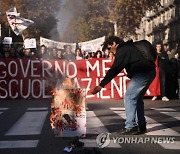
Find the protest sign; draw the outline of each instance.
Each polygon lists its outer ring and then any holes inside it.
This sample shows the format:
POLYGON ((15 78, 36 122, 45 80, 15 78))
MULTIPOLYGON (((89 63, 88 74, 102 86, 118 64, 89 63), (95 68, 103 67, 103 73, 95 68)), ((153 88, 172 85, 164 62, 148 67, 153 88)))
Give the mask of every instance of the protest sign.
POLYGON ((3 42, 1 43, 8 45, 12 44, 12 37, 4 37, 3 42))
POLYGON ((37 47, 36 44, 36 39, 34 38, 30 39, 25 39, 24 42, 25 49, 27 49, 30 48, 28 49, 32 48, 36 48, 37 47))

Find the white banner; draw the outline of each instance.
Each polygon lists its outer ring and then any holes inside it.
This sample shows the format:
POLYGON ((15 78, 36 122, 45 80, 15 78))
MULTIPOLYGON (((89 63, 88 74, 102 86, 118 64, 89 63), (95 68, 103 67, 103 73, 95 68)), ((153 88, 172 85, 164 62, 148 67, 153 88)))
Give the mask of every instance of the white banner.
POLYGON ((92 52, 96 52, 98 50, 102 50, 102 44, 103 44, 105 40, 105 36, 98 38, 90 41, 84 42, 79 43, 79 46, 81 46, 81 50, 92 52))
POLYGON ((32 20, 30 20, 23 18, 19 16, 21 14, 17 13, 17 12, 16 8, 15 8, 8 10, 6 13, 8 21, 10 25, 10 26, 16 35, 18 35, 22 34, 23 31, 29 26, 34 23, 32 20))
POLYGON ((37 47, 36 44, 36 39, 34 38, 30 39, 25 39, 24 42, 25 49, 30 48, 28 49, 32 48, 36 48, 37 47))
POLYGON ((76 43, 68 43, 55 41, 41 37, 40 38, 40 46, 43 45, 44 45, 48 48, 53 48, 64 49, 64 46, 67 45, 71 45, 72 49, 72 52, 75 52, 76 47, 76 43))
MULTIPOLYGON (((105 39, 105 36, 103 36, 103 37, 92 40, 91 41, 83 42, 78 43, 78 44, 81 48, 81 50, 92 52, 96 52, 97 50, 101 50, 102 48, 102 46, 100 46, 104 43, 105 39)), ((40 45, 44 45, 48 48, 53 48, 64 49, 64 45, 71 45, 72 48, 72 52, 75 52, 76 47, 76 43, 68 43, 55 41, 41 37, 40 38, 40 45)))

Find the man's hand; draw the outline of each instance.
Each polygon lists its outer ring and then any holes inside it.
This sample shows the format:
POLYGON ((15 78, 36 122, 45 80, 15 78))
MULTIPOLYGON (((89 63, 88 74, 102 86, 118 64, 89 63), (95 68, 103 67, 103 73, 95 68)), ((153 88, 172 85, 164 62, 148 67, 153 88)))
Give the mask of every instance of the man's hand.
POLYGON ((91 93, 94 94, 98 93, 102 88, 101 86, 96 86, 92 91, 91 93))

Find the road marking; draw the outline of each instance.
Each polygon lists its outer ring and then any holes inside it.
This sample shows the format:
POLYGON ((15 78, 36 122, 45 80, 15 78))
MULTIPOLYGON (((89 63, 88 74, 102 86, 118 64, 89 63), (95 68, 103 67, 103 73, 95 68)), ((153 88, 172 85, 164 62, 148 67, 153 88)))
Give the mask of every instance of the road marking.
MULTIPOLYGON (((147 126, 147 130, 150 131, 145 134, 148 135, 157 135, 172 136, 180 136, 180 134, 179 133, 175 131, 170 128, 168 128, 161 124, 149 117, 145 116, 148 123, 147 126)), ((109 108, 115 113, 122 117, 124 119, 126 119, 126 116, 124 108, 109 108)))
POLYGON ((178 120, 180 120, 180 113, 178 112, 159 112, 161 113, 172 117, 178 120))
POLYGON ((109 132, 107 129, 100 120, 95 114, 93 111, 89 111, 85 112, 87 113, 87 134, 98 134, 102 133, 109 132))
POLYGON ((19 141, 15 140, 17 141, 0 141, 0 149, 11 148, 33 148, 37 147, 37 145, 39 141, 37 140, 17 140, 19 141))
MULTIPOLYGON (((88 111, 86 112, 87 114, 87 134, 97 134, 97 135, 101 133, 109 133, 109 131, 108 130, 100 120, 93 111, 88 111)), ((96 141, 96 139, 80 139, 81 141, 85 143, 84 147, 98 147, 96 141)), ((115 147, 118 148, 116 147, 120 148, 121 146, 117 143, 113 143, 113 140, 111 140, 110 144, 106 147, 111 147, 111 148, 115 147)))
POLYGON ((148 135, 157 135, 172 136, 180 136, 180 134, 172 129, 170 128, 168 128, 160 123, 159 123, 151 118, 150 118, 146 116, 146 119, 148 123, 147 126, 147 130, 150 131, 145 134, 148 135))
POLYGON ((112 111, 120 116, 124 119, 126 119, 125 108, 110 108, 112 111))
POLYGON ((9 128, 11 129, 4 135, 33 135, 40 134, 41 132, 41 130, 45 120, 48 113, 48 111, 41 111, 37 112, 27 112, 15 123, 13 127, 9 128))
POLYGON ((8 108, 1 108, 0 106, 0 111, 4 111, 10 109, 8 108))
POLYGON ((0 115, 4 112, 1 112, 9 109, 10 108, 6 108, 2 107, 4 108, 0 107, 0 115))
POLYGON ((151 108, 151 109, 159 111, 177 111, 175 109, 169 108, 151 108))
MULTIPOLYGON (((96 139, 80 139, 80 141, 84 142, 84 147, 98 147, 97 142, 96 144, 96 139)), ((110 140, 110 144, 106 147, 105 146, 105 148, 109 147, 107 148, 118 148, 116 147, 121 148, 121 145, 117 143, 113 143, 115 142, 112 140, 110 140)))
POLYGON ((27 111, 37 111, 44 110, 48 110, 48 108, 46 107, 41 107, 37 108, 28 108, 27 111))
POLYGON ((169 149, 180 150, 180 141, 174 141, 174 143, 159 143, 159 145, 163 147, 165 149, 169 149))
POLYGON ((170 116, 178 120, 180 120, 180 113, 178 112, 177 111, 177 110, 170 108, 151 108, 151 109, 159 111, 162 111, 160 113, 170 116), (175 111, 174 112, 170 112, 171 111, 175 111), (169 112, 165 112, 168 111, 169 111, 169 112))
POLYGON ((124 107, 120 107, 116 108, 112 107, 114 108, 109 108, 114 111, 114 110, 121 111, 125 111, 125 108, 124 107))

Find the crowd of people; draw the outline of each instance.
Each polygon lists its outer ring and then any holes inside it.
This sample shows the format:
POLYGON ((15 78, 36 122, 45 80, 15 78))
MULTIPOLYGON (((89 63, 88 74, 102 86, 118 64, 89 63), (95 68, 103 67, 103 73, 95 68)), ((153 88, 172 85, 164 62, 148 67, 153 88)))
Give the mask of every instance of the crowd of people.
POLYGON ((69 60, 78 60, 94 58, 103 58, 114 59, 114 55, 113 52, 98 50, 94 52, 84 51, 79 48, 75 49, 74 53, 72 50, 72 48, 70 45, 66 45, 65 44, 64 49, 50 48, 48 48, 44 45, 41 46, 37 49, 20 49, 18 50, 12 46, 8 45, 2 45, 2 46, 0 50, 0 58, 29 58, 48 59, 54 59, 58 60, 62 59, 69 60))
MULTIPOLYGON (((49 59, 62 60, 79 60, 95 58, 107 58, 113 60, 114 60, 115 57, 113 51, 109 51, 106 49, 105 51, 99 50, 95 52, 84 51, 79 48, 75 49, 73 53, 72 48, 70 45, 66 45, 65 44, 64 49, 51 48, 47 48, 44 44, 37 49, 30 49, 18 48, 18 49, 11 45, 6 45, 2 44, 0 50, 0 58, 27 58, 44 59, 51 60, 49 59)), ((180 94, 179 90, 180 84, 180 53, 179 49, 173 50, 175 49, 171 50, 170 49, 164 50, 163 44, 161 43, 156 43, 155 47, 157 52, 157 57, 156 64, 159 69, 158 72, 156 68, 156 77, 159 77, 160 82, 160 86, 161 96, 162 101, 168 101, 175 98, 180 98, 180 94)), ((155 96, 151 99, 154 101, 160 98, 156 96, 155 96)))

